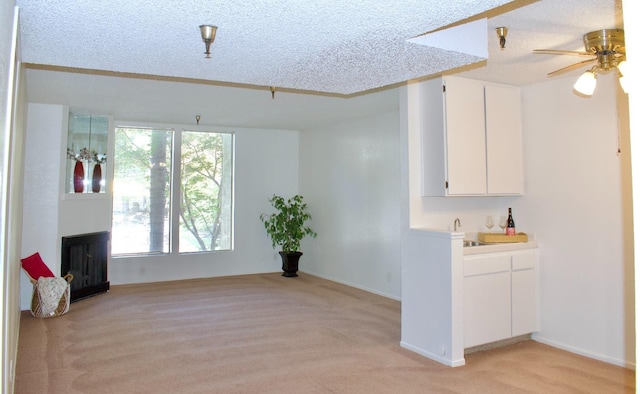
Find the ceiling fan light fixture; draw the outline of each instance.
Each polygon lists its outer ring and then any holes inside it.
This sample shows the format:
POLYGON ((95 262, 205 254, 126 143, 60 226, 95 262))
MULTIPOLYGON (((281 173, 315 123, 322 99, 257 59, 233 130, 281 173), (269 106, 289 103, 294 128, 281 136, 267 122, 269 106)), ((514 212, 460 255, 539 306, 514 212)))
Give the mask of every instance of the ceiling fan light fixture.
POLYGON ((624 92, 624 93, 628 93, 627 89, 626 82, 624 75, 621 75, 619 78, 619 83, 621 87, 624 92))
POLYGON ((596 74, 593 70, 588 70, 580 76, 576 82, 573 87, 577 92, 584 95, 589 96, 593 95, 597 83, 596 78, 596 74))
POLYGON ((210 53, 210 47, 214 40, 217 30, 217 26, 209 25, 200 25, 199 27, 200 29, 202 40, 205 44, 206 50, 204 53, 206 55, 205 58, 211 58, 210 53))
POLYGON ((628 93, 627 86, 628 75, 627 72, 629 68, 628 69, 627 61, 625 60, 621 60, 617 65, 619 80, 620 85, 624 92, 624 93, 628 93))
POLYGON ((626 75, 627 68, 627 64, 626 60, 623 60, 618 63, 617 67, 621 75, 624 76, 626 75))
POLYGON ((626 54, 624 30, 620 29, 604 29, 587 33, 583 37, 585 51, 565 50, 543 49, 535 49, 534 53, 544 54, 563 55, 586 56, 591 58, 562 68, 551 72, 546 75, 552 76, 582 67, 584 65, 595 61, 597 64, 580 76, 574 85, 574 90, 579 93, 586 96, 591 96, 595 90, 596 84, 597 73, 601 72, 605 73, 617 69, 619 81, 626 94, 626 88, 625 77, 630 77, 625 73, 630 69, 626 62, 626 54))

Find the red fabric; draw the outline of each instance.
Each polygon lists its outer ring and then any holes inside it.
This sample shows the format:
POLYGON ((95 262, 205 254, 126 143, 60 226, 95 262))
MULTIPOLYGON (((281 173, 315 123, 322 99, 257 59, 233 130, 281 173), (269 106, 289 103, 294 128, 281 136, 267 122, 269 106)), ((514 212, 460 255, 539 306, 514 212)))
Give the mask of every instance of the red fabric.
POLYGON ((23 269, 25 270, 30 277, 36 280, 40 277, 53 277, 55 276, 44 262, 38 252, 28 257, 21 259, 23 269))

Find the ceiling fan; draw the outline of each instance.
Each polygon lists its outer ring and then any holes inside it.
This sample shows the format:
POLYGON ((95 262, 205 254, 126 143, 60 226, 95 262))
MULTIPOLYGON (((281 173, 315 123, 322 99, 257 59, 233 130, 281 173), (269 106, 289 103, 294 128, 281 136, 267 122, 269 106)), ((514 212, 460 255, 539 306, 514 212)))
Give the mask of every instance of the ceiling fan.
POLYGON ((626 65, 626 56, 624 34, 624 30, 620 29, 604 29, 587 33, 583 37, 585 51, 538 49, 532 52, 536 54, 569 55, 590 58, 551 72, 546 75, 550 76, 554 76, 583 66, 593 62, 597 63, 587 71, 579 78, 574 87, 578 92, 588 96, 592 95, 596 84, 596 74, 599 72, 606 72, 616 69, 618 70, 620 83, 625 92, 624 78, 626 65))

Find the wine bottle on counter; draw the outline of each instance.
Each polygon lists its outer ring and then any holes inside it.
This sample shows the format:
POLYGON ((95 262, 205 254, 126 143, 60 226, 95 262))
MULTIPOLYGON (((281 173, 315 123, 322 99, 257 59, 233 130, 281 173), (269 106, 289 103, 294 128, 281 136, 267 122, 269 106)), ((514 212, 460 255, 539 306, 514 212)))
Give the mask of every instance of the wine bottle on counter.
POLYGON ((511 208, 508 208, 508 217, 507 222, 506 235, 510 236, 512 235, 516 235, 515 223, 512 216, 512 212, 511 208))

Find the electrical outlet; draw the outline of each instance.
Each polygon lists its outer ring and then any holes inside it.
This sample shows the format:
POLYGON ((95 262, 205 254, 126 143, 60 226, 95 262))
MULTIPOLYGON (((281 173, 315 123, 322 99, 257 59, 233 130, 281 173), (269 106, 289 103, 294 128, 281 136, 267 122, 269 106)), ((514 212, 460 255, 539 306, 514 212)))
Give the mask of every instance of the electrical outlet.
POLYGON ((446 350, 445 346, 441 346, 440 350, 440 354, 443 356, 447 355, 446 354, 446 350))

